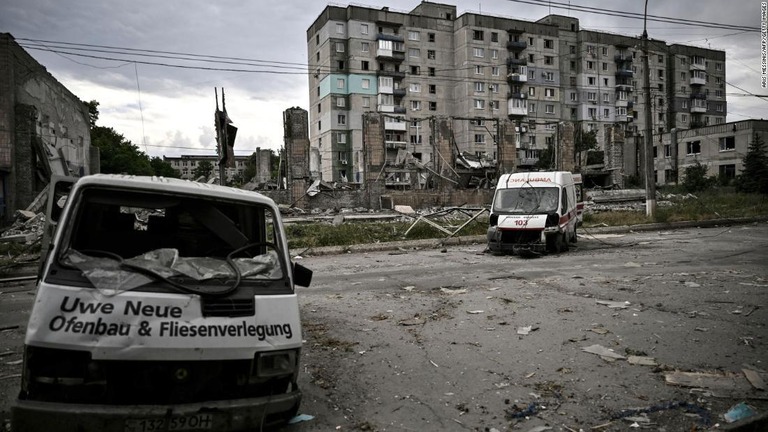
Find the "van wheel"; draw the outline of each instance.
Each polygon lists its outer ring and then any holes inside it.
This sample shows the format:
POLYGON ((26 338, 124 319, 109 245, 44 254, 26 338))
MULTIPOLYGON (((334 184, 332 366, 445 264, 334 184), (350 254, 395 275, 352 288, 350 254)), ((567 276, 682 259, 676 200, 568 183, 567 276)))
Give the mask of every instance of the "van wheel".
POLYGON ((577 227, 574 227, 573 233, 572 240, 573 243, 577 243, 578 239, 577 231, 577 227))
POLYGON ((568 234, 564 232, 560 238, 559 252, 565 252, 569 250, 569 243, 568 234))

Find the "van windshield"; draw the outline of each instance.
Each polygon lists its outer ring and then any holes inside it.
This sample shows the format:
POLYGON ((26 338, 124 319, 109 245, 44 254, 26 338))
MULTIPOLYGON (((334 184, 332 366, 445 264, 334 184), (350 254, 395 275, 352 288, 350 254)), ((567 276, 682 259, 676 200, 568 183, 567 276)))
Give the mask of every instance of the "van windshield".
POLYGON ((558 197, 559 195, 557 187, 539 187, 525 186, 527 187, 504 189, 498 189, 495 195, 493 207, 493 212, 497 213, 516 214, 545 214, 556 212, 558 208, 558 197))
POLYGON ((275 214, 270 207, 250 202, 215 200, 204 197, 90 187, 81 193, 73 221, 67 222, 69 229, 60 248, 59 262, 66 267, 79 269, 95 288, 103 289, 128 290, 154 282, 162 281, 169 285, 186 288, 187 284, 196 286, 207 285, 206 293, 221 294, 217 286, 235 286, 246 280, 281 280, 287 275, 280 248, 282 243, 275 214))

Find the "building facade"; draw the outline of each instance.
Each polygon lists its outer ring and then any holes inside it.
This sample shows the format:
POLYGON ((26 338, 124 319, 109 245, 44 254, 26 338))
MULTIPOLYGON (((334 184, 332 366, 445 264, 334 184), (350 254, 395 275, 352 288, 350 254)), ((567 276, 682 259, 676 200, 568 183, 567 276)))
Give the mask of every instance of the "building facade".
POLYGON ((707 167, 707 176, 718 176, 724 183, 734 179, 743 171, 743 160, 755 136, 768 144, 768 120, 746 120, 713 125, 692 129, 674 130, 654 138, 654 157, 657 184, 674 184, 681 181, 686 168, 699 163, 707 167))
POLYGON ((98 171, 98 154, 91 155, 89 112, 83 102, 66 88, 18 44, 10 34, 0 32, 0 219, 9 223, 16 210, 26 208, 47 185, 52 175, 82 176, 98 171))
MULTIPOLYGON (((208 162, 213 166, 212 177, 218 178, 218 163, 219 157, 215 155, 183 155, 176 157, 171 157, 163 156, 163 161, 170 164, 175 170, 179 172, 182 179, 196 180, 193 173, 203 162, 208 162)), ((249 156, 235 156, 235 167, 230 167, 226 168, 225 174, 228 181, 230 181, 237 175, 242 176, 248 162, 249 156)))
POLYGON ((309 72, 311 176, 328 181, 362 182, 365 165, 363 154, 362 113, 376 112, 385 114, 384 131, 388 159, 394 160, 399 150, 407 150, 425 164, 444 156, 433 153, 427 144, 435 135, 432 119, 446 117, 461 120, 453 125, 453 139, 459 152, 495 161, 498 137, 487 119, 511 119, 516 125, 516 163, 519 170, 532 167, 546 146, 558 144, 557 129, 564 122, 576 122, 579 129, 595 131, 602 151, 606 126, 620 125, 629 137, 645 132, 644 105, 652 104, 652 132, 661 134, 675 128, 725 123, 727 109, 723 87, 725 80, 725 52, 682 45, 667 45, 664 41, 650 40, 648 45, 651 100, 643 101, 643 51, 640 38, 579 29, 579 19, 551 14, 535 22, 470 13, 457 16, 456 6, 423 1, 409 12, 358 6, 327 6, 307 30, 309 72))

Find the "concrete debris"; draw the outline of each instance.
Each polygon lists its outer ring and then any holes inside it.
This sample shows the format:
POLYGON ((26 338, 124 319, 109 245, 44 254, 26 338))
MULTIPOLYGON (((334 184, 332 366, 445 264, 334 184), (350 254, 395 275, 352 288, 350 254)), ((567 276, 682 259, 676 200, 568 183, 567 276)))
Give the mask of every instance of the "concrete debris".
POLYGON ((610 362, 617 360, 624 360, 627 358, 615 352, 614 351, 597 344, 590 346, 582 348, 582 351, 589 353, 595 354, 599 356, 604 360, 610 362))
POLYGON ((412 215, 416 213, 412 207, 411 206, 403 205, 396 205, 395 204, 394 209, 396 212, 405 214, 412 215))
POLYGON ((757 414, 756 410, 751 406, 743 402, 742 402, 735 405, 728 410, 724 415, 725 420, 729 423, 731 423, 749 418, 757 414))
POLYGON ((599 304, 607 306, 612 309, 626 309, 631 303, 627 301, 622 302, 620 301, 612 301, 596 300, 596 303, 599 304))
POLYGON ((730 395, 743 395, 748 394, 752 387, 743 374, 724 373, 688 372, 678 371, 665 373, 665 382, 668 384, 682 387, 701 388, 713 391, 714 394, 720 397, 727 397, 730 395))
POLYGON ((7 242, 16 242, 30 244, 36 242, 42 237, 46 222, 46 216, 42 213, 32 214, 26 211, 20 210, 16 212, 16 221, 0 235, 0 241, 7 242))
POLYGON ((333 226, 338 226, 344 223, 345 221, 345 216, 342 214, 340 214, 335 216, 332 222, 333 226))
POLYGON ((758 372, 750 369, 743 368, 742 371, 747 379, 752 385, 756 389, 762 391, 766 391, 766 386, 764 381, 758 372))
POLYGON ((472 311, 467 311, 468 314, 481 314, 485 312, 482 310, 470 310, 472 311))
POLYGON ((651 366, 658 366, 658 364, 654 358, 645 356, 627 356, 627 362, 634 365, 651 366))
POLYGON ((442 288, 441 286, 440 291, 443 293, 450 295, 462 294, 466 294, 467 293, 467 289, 454 289, 442 288))

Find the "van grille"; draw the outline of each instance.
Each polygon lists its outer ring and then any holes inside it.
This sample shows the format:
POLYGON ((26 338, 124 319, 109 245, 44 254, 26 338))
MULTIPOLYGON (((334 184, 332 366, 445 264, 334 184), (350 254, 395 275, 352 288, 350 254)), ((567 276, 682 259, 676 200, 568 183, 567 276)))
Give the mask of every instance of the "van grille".
POLYGON ((202 297, 202 313, 204 317, 234 317, 253 316, 255 313, 255 300, 252 295, 247 298, 216 298, 202 297))

